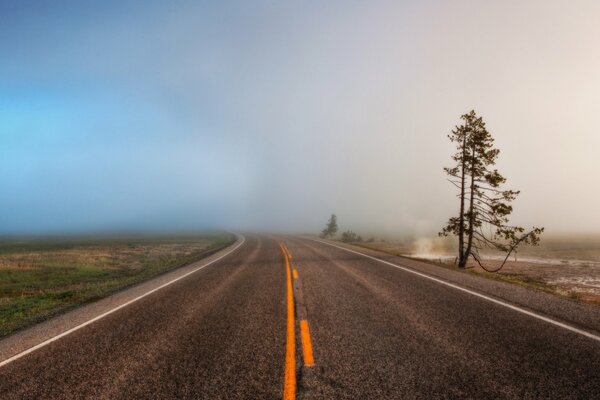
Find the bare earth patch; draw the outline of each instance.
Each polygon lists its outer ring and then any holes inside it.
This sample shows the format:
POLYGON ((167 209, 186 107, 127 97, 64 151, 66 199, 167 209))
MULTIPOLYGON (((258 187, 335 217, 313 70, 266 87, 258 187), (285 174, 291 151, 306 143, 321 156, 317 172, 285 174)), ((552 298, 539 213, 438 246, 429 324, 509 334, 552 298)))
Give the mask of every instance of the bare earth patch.
MULTIPOLYGON (((469 272, 528 286, 578 299, 590 303, 600 304, 600 236, 589 235, 575 237, 557 236, 546 238, 539 247, 523 248, 516 256, 511 258, 497 274, 488 273, 474 262, 468 264, 469 272)), ((444 239, 430 238, 419 238, 404 240, 377 240, 367 243, 360 243, 361 246, 397 255, 431 261, 451 268, 456 260, 452 249, 452 242, 444 239)), ((503 257, 498 254, 485 254, 485 265, 492 267, 499 265, 503 257)))

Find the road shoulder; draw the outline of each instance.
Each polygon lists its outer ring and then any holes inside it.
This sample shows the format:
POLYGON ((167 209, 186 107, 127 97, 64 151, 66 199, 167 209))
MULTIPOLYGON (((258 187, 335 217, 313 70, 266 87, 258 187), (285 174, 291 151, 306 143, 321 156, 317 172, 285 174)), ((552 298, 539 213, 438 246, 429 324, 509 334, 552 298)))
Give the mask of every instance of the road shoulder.
MULTIPOLYGON (((322 242, 341 247, 413 270, 430 276, 494 298, 568 324, 595 334, 600 334, 600 307, 536 290, 508 283, 445 268, 425 262, 393 255, 348 244, 326 240, 322 242)), ((316 240, 305 235, 304 239, 316 240)), ((383 263, 381 267, 387 267, 383 263)))
POLYGON ((85 305, 51 319, 25 329, 0 340, 0 363, 46 341, 64 333, 130 302, 175 280, 180 279, 222 258, 241 246, 245 240, 243 236, 237 235, 236 241, 230 245, 196 262, 176 269, 112 294, 95 302, 85 305))

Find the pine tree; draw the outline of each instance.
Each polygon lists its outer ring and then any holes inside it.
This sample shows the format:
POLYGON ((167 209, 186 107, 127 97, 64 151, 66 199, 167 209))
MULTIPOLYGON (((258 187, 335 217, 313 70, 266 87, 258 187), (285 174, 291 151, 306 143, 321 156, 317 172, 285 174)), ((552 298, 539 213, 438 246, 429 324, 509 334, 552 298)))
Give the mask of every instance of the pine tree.
POLYGON ((326 238, 330 236, 335 236, 338 230, 337 219, 336 215, 332 214, 326 226, 323 230, 320 235, 322 238, 326 238))
POLYGON ((500 151, 494 147, 494 141, 481 117, 477 116, 474 110, 460 117, 464 123, 456 127, 448 137, 457 146, 457 152, 452 156, 455 166, 444 168, 450 181, 459 191, 458 197, 460 202, 458 217, 451 217, 439 236, 457 235, 459 240, 458 266, 463 269, 471 255, 482 268, 489 270, 482 263, 480 251, 485 248, 493 248, 507 253, 503 263, 494 272, 502 267, 510 255, 522 244, 537 245, 544 228, 533 227, 531 231, 524 233, 524 228, 517 226, 510 226, 508 218, 513 209, 511 203, 518 195, 520 191, 504 190, 499 187, 507 181, 496 169, 491 169, 498 157, 500 151))

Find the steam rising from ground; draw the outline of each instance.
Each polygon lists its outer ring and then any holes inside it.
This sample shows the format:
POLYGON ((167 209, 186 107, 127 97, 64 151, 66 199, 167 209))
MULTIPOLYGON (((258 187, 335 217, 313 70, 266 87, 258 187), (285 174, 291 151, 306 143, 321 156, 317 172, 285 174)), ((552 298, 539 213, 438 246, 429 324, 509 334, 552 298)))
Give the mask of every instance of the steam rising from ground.
POLYGON ((431 259, 439 258, 443 256, 449 256, 451 249, 449 245, 448 241, 440 238, 425 237, 421 237, 414 240, 412 244, 411 249, 410 255, 419 258, 433 258, 431 259))

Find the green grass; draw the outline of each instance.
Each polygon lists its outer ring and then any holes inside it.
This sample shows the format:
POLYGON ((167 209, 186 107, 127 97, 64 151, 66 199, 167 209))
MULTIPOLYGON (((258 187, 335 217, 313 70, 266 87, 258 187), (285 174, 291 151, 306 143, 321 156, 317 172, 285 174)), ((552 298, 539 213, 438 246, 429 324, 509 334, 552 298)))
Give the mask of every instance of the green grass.
POLYGON ((67 238, 9 239, 0 240, 0 337, 4 336, 77 306, 103 297, 120 289, 197 260, 232 243, 235 238, 229 234, 206 234, 202 235, 168 237, 132 237, 71 239, 67 238))

